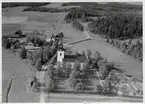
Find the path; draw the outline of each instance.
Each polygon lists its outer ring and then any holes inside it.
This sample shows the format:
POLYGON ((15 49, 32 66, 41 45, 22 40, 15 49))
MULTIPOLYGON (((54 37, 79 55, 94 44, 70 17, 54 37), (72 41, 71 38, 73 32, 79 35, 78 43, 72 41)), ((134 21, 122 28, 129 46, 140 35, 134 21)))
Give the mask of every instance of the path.
POLYGON ((97 40, 102 41, 106 41, 106 39, 100 38, 94 38, 90 37, 90 36, 87 31, 84 31, 84 35, 86 35, 86 38, 78 40, 71 42, 65 43, 64 46, 65 47, 69 46, 67 45, 72 45, 82 42, 90 40, 97 40))
POLYGON ((72 94, 68 93, 70 94, 64 93, 66 94, 62 93, 61 94, 59 93, 52 93, 50 94, 45 96, 46 102, 99 102, 97 101, 102 102, 107 102, 105 101, 110 102, 141 102, 143 101, 142 97, 121 97, 119 96, 120 97, 116 96, 115 97, 113 96, 114 97, 108 96, 99 95, 91 94, 72 94))

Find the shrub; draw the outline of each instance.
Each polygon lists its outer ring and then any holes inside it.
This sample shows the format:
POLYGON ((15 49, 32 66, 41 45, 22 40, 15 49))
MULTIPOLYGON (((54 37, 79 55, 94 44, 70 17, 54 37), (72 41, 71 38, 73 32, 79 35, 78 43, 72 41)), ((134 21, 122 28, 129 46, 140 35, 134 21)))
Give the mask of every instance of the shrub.
POLYGON ((101 85, 98 85, 97 88, 97 92, 98 94, 102 94, 103 88, 101 85))
POLYGON ((75 89, 76 85, 78 82, 76 78, 74 78, 71 82, 70 84, 71 88, 75 89))
POLYGON ((23 60, 24 59, 27 57, 27 49, 26 51, 25 47, 22 47, 20 51, 20 56, 23 60))
POLYGON ((89 48, 86 53, 87 58, 90 59, 92 55, 92 52, 89 48))
POLYGON ((84 87, 85 88, 82 82, 80 82, 75 85, 75 90, 78 91, 84 91, 84 87))
POLYGON ((6 49, 9 49, 11 46, 11 44, 9 39, 6 39, 5 44, 6 49))
POLYGON ((93 55, 94 62, 94 66, 98 69, 99 68, 98 63, 99 60, 103 59, 101 55, 97 50, 93 55))
POLYGON ((41 62, 41 58, 39 58, 36 63, 35 66, 35 68, 39 71, 41 71, 41 64, 42 66, 41 62))
POLYGON ((79 61, 77 59, 74 63, 74 69, 77 71, 79 71, 81 66, 79 61))

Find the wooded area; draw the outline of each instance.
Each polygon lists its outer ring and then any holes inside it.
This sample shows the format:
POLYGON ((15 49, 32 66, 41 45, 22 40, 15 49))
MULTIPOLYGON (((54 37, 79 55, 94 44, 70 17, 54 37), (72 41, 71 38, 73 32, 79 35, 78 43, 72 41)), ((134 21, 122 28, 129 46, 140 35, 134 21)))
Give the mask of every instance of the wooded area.
POLYGON ((88 27, 90 31, 91 32, 95 34, 102 34, 109 38, 119 38, 123 37, 127 39, 131 39, 139 37, 143 36, 142 35, 142 20, 139 18, 133 15, 110 15, 110 16, 102 18, 97 18, 99 19, 95 20, 88 24, 88 27))

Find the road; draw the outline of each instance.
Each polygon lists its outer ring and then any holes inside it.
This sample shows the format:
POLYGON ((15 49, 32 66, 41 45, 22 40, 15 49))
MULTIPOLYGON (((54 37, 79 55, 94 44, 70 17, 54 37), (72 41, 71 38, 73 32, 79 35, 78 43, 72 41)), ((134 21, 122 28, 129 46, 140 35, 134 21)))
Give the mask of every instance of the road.
POLYGON ((65 47, 69 46, 67 45, 72 45, 82 42, 90 40, 95 40, 102 41, 106 41, 106 39, 100 38, 94 38, 90 37, 89 33, 86 31, 84 31, 84 35, 86 35, 86 38, 78 40, 71 42, 65 43, 64 46, 65 47))
POLYGON ((48 95, 49 94, 45 95, 45 102, 107 102, 105 101, 110 102, 142 102, 143 100, 142 98, 128 97, 119 97, 121 96, 116 97, 116 96, 114 97, 106 96, 91 94, 66 94, 60 93, 62 94, 56 93, 51 93, 48 95))

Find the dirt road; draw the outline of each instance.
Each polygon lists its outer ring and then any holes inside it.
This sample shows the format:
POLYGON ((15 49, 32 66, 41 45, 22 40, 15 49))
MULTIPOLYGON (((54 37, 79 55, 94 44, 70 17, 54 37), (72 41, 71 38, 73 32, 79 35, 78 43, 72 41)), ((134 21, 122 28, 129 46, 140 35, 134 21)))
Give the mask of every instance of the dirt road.
POLYGON ((66 94, 60 93, 62 94, 58 93, 52 93, 48 95, 45 95, 45 102, 107 102, 105 101, 110 102, 141 102, 143 101, 141 97, 140 98, 138 97, 119 97, 121 96, 117 97, 119 96, 115 97, 112 97, 100 95, 86 94, 66 94))

